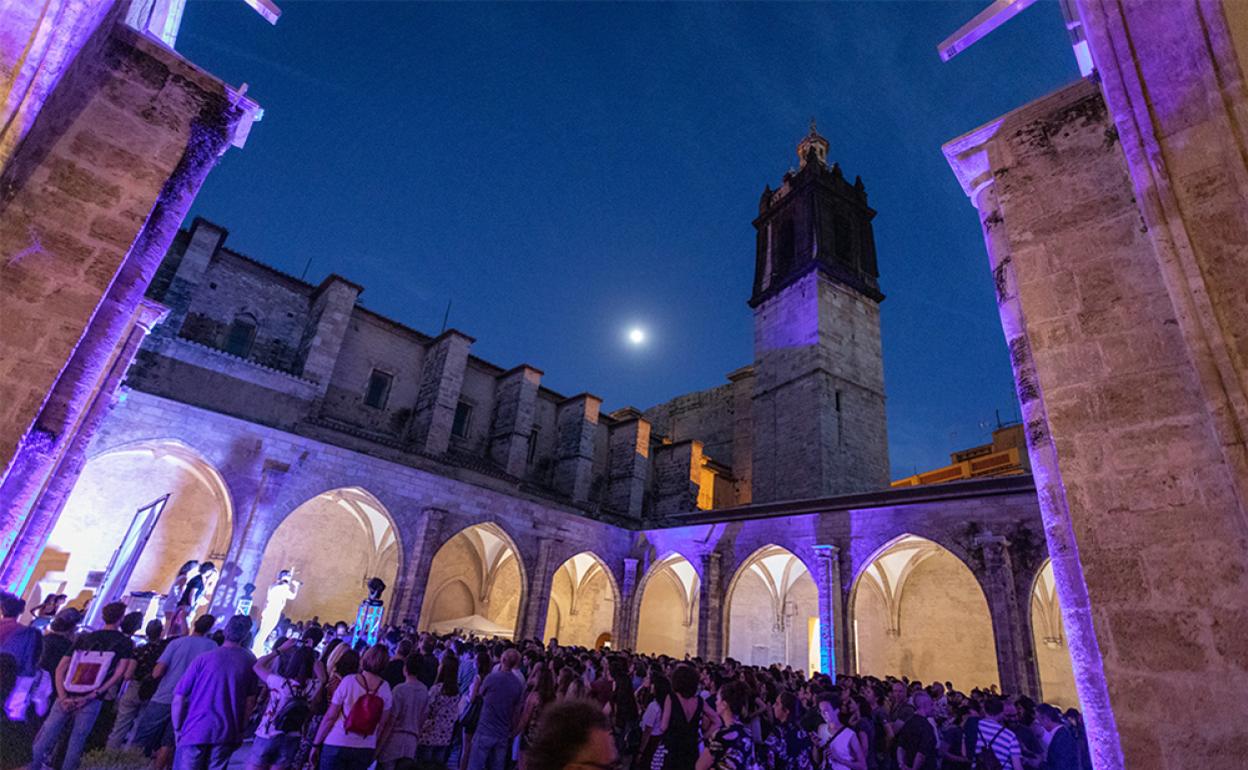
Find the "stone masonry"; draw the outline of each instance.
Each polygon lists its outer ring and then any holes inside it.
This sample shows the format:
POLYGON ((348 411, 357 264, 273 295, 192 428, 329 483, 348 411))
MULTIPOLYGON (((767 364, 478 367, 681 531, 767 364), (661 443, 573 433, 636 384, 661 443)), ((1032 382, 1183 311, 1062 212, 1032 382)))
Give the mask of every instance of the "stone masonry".
POLYGON ((120 20, 124 2, 53 3, 37 16, 18 11, 4 21, 0 49, 23 52, 24 58, 4 68, 5 118, 0 144, 0 301, 5 333, 0 338, 0 519, 0 550, 8 561, 28 558, 52 522, 38 517, 37 495, 61 469, 79 465, 99 399, 107 401, 128 357, 114 376, 117 356, 125 351, 144 294, 203 180, 243 123, 239 98, 221 82, 120 20))
POLYGON ((1241 117, 1248 102, 1242 73, 1248 20, 1240 3, 1161 3, 1090 0, 1079 4, 1098 79, 1078 82, 947 144, 945 152, 979 213, 1012 359, 1055 577, 1097 768, 1242 768, 1248 745, 1240 693, 1248 683, 1248 652, 1241 629, 1248 614, 1247 390, 1248 327, 1245 133, 1241 117))

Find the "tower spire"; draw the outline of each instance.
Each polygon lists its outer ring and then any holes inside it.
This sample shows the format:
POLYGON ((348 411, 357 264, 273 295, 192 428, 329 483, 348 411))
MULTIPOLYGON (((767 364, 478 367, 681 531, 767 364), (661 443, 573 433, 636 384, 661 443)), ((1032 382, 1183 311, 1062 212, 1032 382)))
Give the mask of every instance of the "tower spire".
POLYGON ((797 150, 800 166, 805 166, 812 150, 820 164, 826 164, 830 145, 826 139, 818 133, 815 118, 811 116, 808 134, 798 143, 797 150))

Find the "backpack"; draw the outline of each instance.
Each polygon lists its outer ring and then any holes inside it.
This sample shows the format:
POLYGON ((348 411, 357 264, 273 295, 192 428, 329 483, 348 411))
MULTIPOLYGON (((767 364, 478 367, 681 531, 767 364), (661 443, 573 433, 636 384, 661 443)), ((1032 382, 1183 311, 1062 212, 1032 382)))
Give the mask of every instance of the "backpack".
POLYGON ((365 689, 365 693, 357 698, 352 705, 344 723, 344 730, 348 735, 353 733, 363 737, 367 737, 373 734, 380 722, 385 708, 384 700, 376 693, 384 683, 382 679, 376 688, 370 691, 367 688, 367 680, 361 675, 361 682, 365 689))
POLYGON ((306 685, 296 690, 287 678, 285 683, 290 696, 274 715, 272 721, 273 728, 283 733, 296 733, 301 731, 312 715, 312 707, 306 691, 306 685))
POLYGON ((64 688, 67 693, 73 695, 89 693, 96 690, 107 680, 116 653, 110 650, 99 651, 79 649, 73 651, 64 681, 64 688))
POLYGON ((1006 728, 1002 726, 975 756, 973 765, 976 770, 1003 770, 1003 766, 993 750, 993 744, 1006 728))

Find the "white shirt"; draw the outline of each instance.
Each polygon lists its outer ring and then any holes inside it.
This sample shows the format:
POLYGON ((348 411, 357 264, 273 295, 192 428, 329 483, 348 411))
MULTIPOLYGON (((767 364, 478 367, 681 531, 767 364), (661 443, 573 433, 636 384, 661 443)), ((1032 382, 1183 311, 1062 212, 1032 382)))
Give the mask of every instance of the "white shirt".
POLYGON ((329 745, 353 748, 375 748, 380 727, 392 705, 391 687, 383 680, 375 693, 384 703, 382 718, 371 735, 361 736, 355 733, 347 733, 344 727, 348 716, 357 699, 366 693, 363 674, 354 674, 342 680, 332 697, 332 704, 341 706, 341 714, 326 738, 325 743, 329 745))

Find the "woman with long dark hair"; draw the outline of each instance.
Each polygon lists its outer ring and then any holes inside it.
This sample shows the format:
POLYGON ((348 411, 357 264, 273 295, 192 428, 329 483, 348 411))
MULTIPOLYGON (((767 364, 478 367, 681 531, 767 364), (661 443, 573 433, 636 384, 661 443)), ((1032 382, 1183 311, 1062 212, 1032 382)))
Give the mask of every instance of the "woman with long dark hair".
POLYGON ((450 754, 461 698, 458 689, 459 659, 449 651, 442 657, 434 685, 430 690, 425 719, 420 730, 416 757, 419 763, 427 762, 437 765, 445 765, 450 754))
POLYGON ((688 770, 697 762, 699 755, 698 748, 703 733, 711 734, 719 725, 719 717, 698 693, 699 677, 697 671, 689 664, 678 664, 671 675, 672 692, 664 705, 660 725, 662 736, 662 742, 654 758, 653 770, 688 770))

